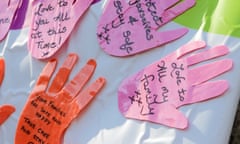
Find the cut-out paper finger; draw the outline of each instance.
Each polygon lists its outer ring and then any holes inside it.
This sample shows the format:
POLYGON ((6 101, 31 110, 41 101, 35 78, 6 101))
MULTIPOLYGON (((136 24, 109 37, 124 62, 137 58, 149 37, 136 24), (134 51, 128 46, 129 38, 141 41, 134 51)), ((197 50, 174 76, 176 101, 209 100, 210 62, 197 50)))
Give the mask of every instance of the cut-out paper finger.
POLYGON ((73 54, 69 54, 68 56, 54 78, 52 83, 50 87, 49 88, 48 92, 51 93, 56 93, 60 91, 68 79, 69 76, 72 70, 78 59, 78 56, 76 54, 72 53, 73 54))
POLYGON ((191 92, 194 96, 188 99, 186 105, 204 101, 217 97, 225 93, 228 89, 229 85, 227 81, 225 80, 216 80, 218 81, 213 81, 202 83, 204 84, 194 86, 194 88, 192 92, 191 92))
POLYGON ((0 3, 0 9, 1 7, 0 12, 0 41, 2 41, 5 37, 9 31, 11 25, 15 15, 15 13, 18 7, 20 2, 22 1, 20 0, 1 0, 0 3))
POLYGON ((187 58, 188 64, 188 66, 199 63, 199 62, 211 59, 217 57, 224 55, 228 53, 229 53, 229 51, 227 47, 225 46, 218 46, 213 48, 212 48, 206 51, 193 55, 187 58))
POLYGON ((150 1, 149 0, 145 1, 141 0, 127 1, 121 0, 117 1, 111 0, 104 5, 104 10, 97 27, 97 35, 100 46, 105 52, 111 55, 116 56, 127 56, 136 54, 165 44, 175 40, 181 37, 187 33, 189 29, 183 28, 161 32, 157 32, 158 28, 162 26, 187 10, 194 6, 196 0, 187 0, 180 2, 177 0, 164 0, 158 1, 154 0, 150 1))
POLYGON ((54 72, 57 65, 57 63, 56 59, 53 59, 49 61, 42 71, 39 77, 33 90, 35 92, 44 92, 47 88, 52 75, 54 72))
POLYGON ((95 70, 96 66, 97 65, 95 60, 94 59, 90 59, 86 64, 78 73, 69 83, 65 86, 64 91, 68 93, 71 98, 77 95, 81 90, 87 82, 91 77, 95 70))
POLYGON ((91 4, 93 0, 72 0, 70 1, 66 0, 35 0, 33 3, 33 7, 32 20, 30 28, 29 38, 28 45, 28 49, 33 57, 39 59, 45 59, 50 57, 56 53, 59 50, 70 35, 76 24, 81 17, 87 10, 91 4))
POLYGON ((18 30, 24 28, 29 27, 29 25, 31 17, 32 1, 34 0, 20 0, 19 5, 16 11, 15 16, 11 25, 10 29, 14 30, 18 30))
POLYGON ((103 87, 104 86, 106 81, 105 78, 101 77, 99 78, 93 83, 89 86, 83 91, 79 93, 76 97, 76 99, 75 99, 78 104, 80 108, 80 110, 87 106, 95 97, 103 87))
POLYGON ((5 62, 4 58, 0 58, 0 86, 2 83, 4 78, 5 70, 5 62))
POLYGON ((31 93, 23 110, 21 114, 18 122, 16 134, 15 139, 15 144, 32 143, 49 143, 56 144, 61 143, 64 133, 73 120, 88 106, 93 99, 101 90, 105 83, 105 79, 101 77, 94 82, 89 86, 85 86, 91 77, 94 72, 96 65, 96 61, 92 59, 87 62, 87 63, 77 74, 69 83, 65 84, 67 78, 77 59, 76 54, 70 54, 64 62, 52 83, 49 87, 53 87, 54 90, 47 90, 48 84, 55 70, 56 64, 56 60, 51 60, 46 66, 43 70, 38 81, 37 82, 35 87, 31 93), (61 72, 66 67, 66 73, 61 72), (65 73, 68 76, 64 76, 65 73), (59 76, 63 74, 63 77, 59 76))
POLYGON ((197 41, 185 45, 174 52, 149 65, 134 75, 129 77, 122 82, 118 90, 118 103, 121 113, 128 118, 150 121, 172 127, 183 129, 187 128, 188 125, 183 125, 188 123, 183 120, 182 116, 176 113, 175 109, 178 110, 178 108, 184 105, 205 101, 223 95, 228 89, 228 84, 226 80, 214 81, 212 79, 231 70, 233 61, 229 59, 224 59, 205 64, 200 63, 205 62, 211 59, 219 58, 229 53, 226 46, 218 46, 201 52, 196 51, 205 45, 202 41, 197 41), (177 123, 178 119, 175 114, 179 115, 179 119, 182 123, 177 123), (169 105, 175 108, 170 110, 169 105), (201 56, 205 55, 205 57, 201 56))
MULTIPOLYGON (((162 15, 161 19, 163 24, 164 24, 172 20, 179 15, 183 13, 193 6, 194 4, 195 6, 195 0, 184 0, 180 2, 173 6, 169 6, 168 9, 165 10, 162 15)), ((160 4, 159 7, 161 4, 160 2, 160 4)))
POLYGON ((189 72, 188 77, 188 81, 193 85, 197 85, 202 83, 224 73, 230 69, 232 68, 232 60, 228 59, 224 59, 224 60, 215 61, 215 62, 207 64, 194 68, 190 69, 189 72))
POLYGON ((9 117, 14 111, 15 113, 15 107, 14 107, 11 105, 4 105, 0 106, 0 125, 2 125, 9 117))

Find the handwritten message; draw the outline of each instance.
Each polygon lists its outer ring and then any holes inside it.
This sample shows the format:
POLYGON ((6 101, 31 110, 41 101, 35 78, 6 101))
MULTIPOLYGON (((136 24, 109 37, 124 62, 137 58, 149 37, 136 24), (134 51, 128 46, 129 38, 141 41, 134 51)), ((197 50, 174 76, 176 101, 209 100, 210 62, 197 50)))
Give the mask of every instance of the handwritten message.
POLYGON ((0 18, 0 25, 7 24, 11 23, 10 22, 9 18, 0 18))
POLYGON ((9 28, 11 24, 11 15, 8 14, 10 13, 4 12, 0 12, 0 41, 2 41, 5 37, 7 34, 9 30, 9 28))
POLYGON ((135 108, 137 107, 139 114, 144 116, 147 115, 154 115, 155 113, 155 108, 162 104, 167 103, 170 101, 176 101, 179 103, 184 102, 185 98, 187 94, 186 79, 186 68, 185 68, 183 63, 179 62, 174 62, 170 63, 164 60, 161 60, 160 62, 155 65, 151 71, 145 71, 140 79, 138 79, 139 84, 137 89, 130 95, 128 97, 131 104, 135 106, 135 108))
POLYGON ((66 36, 65 36, 68 31, 68 29, 67 25, 71 19, 69 10, 68 8, 71 3, 70 3, 66 0, 58 0, 54 5, 51 3, 41 3, 37 5, 34 14, 33 24, 31 30, 30 36, 31 40, 33 40, 31 47, 36 48, 37 48, 40 53, 41 57, 45 57, 49 55, 51 52, 55 52, 57 48, 59 48, 64 42, 66 36))
POLYGON ((60 103, 55 102, 54 99, 45 98, 45 96, 43 95, 38 95, 35 99, 31 100, 30 108, 34 113, 35 114, 30 116, 32 117, 28 117, 26 114, 24 117, 24 121, 21 126, 20 124, 20 129, 24 135, 30 137, 31 140, 27 141, 26 140, 26 144, 37 144, 41 143, 42 144, 47 144, 50 140, 50 136, 52 140, 53 138, 54 129, 58 130, 62 128, 59 127, 64 127, 64 125, 66 118, 70 112, 67 111, 70 109, 65 109, 67 108, 58 104, 60 103))
POLYGON ((154 38, 154 34, 155 30, 154 28, 158 27, 163 23, 160 15, 158 11, 161 11, 155 1, 151 0, 139 0, 131 1, 127 4, 125 4, 125 1, 119 0, 114 0, 109 7, 112 11, 113 14, 107 16, 112 17, 112 22, 105 22, 104 18, 103 18, 99 29, 97 34, 99 41, 107 47, 110 47, 113 49, 117 49, 127 54, 131 54, 141 43, 140 36, 142 39, 142 41, 151 42, 154 38), (113 45, 118 47, 111 47, 111 45, 113 45))

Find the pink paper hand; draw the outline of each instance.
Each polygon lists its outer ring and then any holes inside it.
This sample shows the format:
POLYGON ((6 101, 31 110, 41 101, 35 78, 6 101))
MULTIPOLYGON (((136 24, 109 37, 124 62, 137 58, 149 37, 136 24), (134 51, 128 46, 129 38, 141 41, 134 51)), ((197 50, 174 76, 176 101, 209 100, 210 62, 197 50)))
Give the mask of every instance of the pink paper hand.
POLYGON ((0 41, 2 41, 4 39, 8 32, 12 23, 13 19, 15 15, 15 13, 21 0, 1 0, 0 5, 0 9, 1 7, 0 12, 0 41))
POLYGON ((124 80, 120 86, 118 92, 118 96, 119 108, 121 112, 125 117, 130 118, 149 121, 181 129, 185 129, 188 125, 187 119, 177 108, 184 105, 203 101, 220 96, 228 89, 228 84, 226 80, 211 81, 207 81, 219 75, 228 71, 232 68, 232 60, 226 59, 203 65, 202 66, 192 67, 194 65, 207 60, 224 55, 228 53, 228 48, 224 46, 217 46, 206 51, 187 56, 184 55, 204 47, 205 43, 201 41, 196 41, 186 45, 169 55, 155 62, 134 75, 124 80))
POLYGON ((45 59, 50 57, 58 51, 67 39, 71 33, 74 27, 77 22, 88 8, 91 4, 93 0, 35 0, 33 3, 33 17, 29 34, 28 49, 32 55, 34 57, 38 59, 45 59))
POLYGON ((127 56, 142 52, 155 47, 160 46, 177 39, 181 37, 189 31, 185 28, 180 28, 180 29, 162 32, 157 32, 157 29, 192 7, 195 3, 195 0, 186 0, 177 4, 178 0, 134 0, 127 2, 123 0, 109 0, 105 7, 97 28, 97 34, 99 43, 102 49, 107 53, 111 55, 118 56, 127 56))

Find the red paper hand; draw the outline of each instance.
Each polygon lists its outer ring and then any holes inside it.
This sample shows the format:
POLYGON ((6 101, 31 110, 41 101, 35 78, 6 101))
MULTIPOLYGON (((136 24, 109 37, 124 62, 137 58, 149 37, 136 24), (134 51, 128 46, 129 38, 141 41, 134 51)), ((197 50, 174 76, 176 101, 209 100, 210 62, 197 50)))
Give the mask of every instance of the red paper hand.
POLYGON ((94 98, 105 84, 105 79, 101 77, 99 78, 89 86, 82 90, 82 89, 94 72, 96 65, 95 60, 91 59, 87 63, 69 83, 65 84, 72 69, 77 60, 77 55, 73 54, 70 54, 56 75, 53 81, 48 90, 47 91, 48 84, 55 69, 57 62, 56 60, 52 60, 46 65, 41 74, 32 92, 29 97, 20 117, 18 124, 17 129, 15 140, 15 144, 28 144, 33 143, 56 144, 60 144, 63 137, 64 132, 71 123, 80 113, 94 98))

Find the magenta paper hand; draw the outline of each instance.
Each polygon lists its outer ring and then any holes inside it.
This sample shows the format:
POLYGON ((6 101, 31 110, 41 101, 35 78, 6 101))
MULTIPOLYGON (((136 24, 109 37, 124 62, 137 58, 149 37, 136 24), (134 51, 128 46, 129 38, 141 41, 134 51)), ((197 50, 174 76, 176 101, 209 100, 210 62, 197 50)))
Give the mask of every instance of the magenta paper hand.
POLYGON ((15 13, 21 0, 1 0, 0 3, 0 41, 4 39, 7 34, 9 30, 15 15, 15 13))
POLYGON ((211 79, 219 75, 228 71, 232 68, 232 60, 229 59, 219 60, 208 64, 193 66, 199 63, 214 58, 219 57, 228 53, 228 48, 224 46, 218 46, 205 51, 188 55, 187 54, 204 47, 205 43, 201 41, 196 41, 186 45, 169 55, 159 60, 148 66, 136 74, 124 80, 120 86, 118 92, 119 109, 125 117, 135 119, 149 121, 181 129, 187 128, 188 124, 187 118, 177 109, 184 105, 200 102, 220 96, 228 89, 228 82, 224 80, 208 81, 211 79))
POLYGON ((29 36, 28 49, 34 58, 41 59, 49 58, 59 50, 63 44, 67 39, 71 33, 75 25, 80 18, 88 8, 91 4, 93 0, 35 0, 33 3, 33 17, 29 36))
POLYGON ((157 32, 158 28, 162 26, 184 12, 190 8, 195 4, 195 0, 185 0, 179 3, 178 4, 179 0, 133 0, 129 1, 121 0, 109 0, 104 8, 104 10, 99 22, 97 29, 97 34, 99 43, 102 49, 107 53, 114 56, 127 56, 142 52, 147 50, 153 48, 163 45, 177 39, 181 37, 189 31, 185 28, 181 28, 179 29, 161 32, 157 32))

